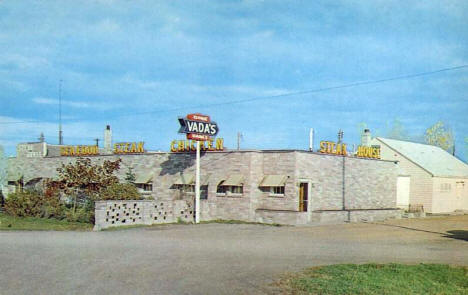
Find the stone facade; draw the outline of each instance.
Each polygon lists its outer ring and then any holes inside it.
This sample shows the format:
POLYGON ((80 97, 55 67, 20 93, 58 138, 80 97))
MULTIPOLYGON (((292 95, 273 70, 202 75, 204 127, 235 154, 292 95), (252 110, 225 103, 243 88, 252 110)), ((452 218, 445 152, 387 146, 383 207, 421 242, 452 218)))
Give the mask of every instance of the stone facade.
MULTIPOLYGON (((207 198, 201 200, 200 216, 202 220, 213 220, 217 219, 288 224, 307 224, 365 220, 370 220, 372 216, 398 217, 399 213, 396 209, 396 194, 397 166, 394 162, 328 155, 303 151, 283 151, 241 151, 203 152, 201 156, 201 182, 207 184, 207 198), (218 186, 232 175, 241 175, 242 193, 219 193, 218 186), (266 175, 284 175, 284 193, 275 193, 268 187, 259 187, 266 175), (308 199, 303 208, 300 207, 300 183, 306 183, 308 199)), ((95 163, 101 163, 105 160, 122 159, 121 169, 116 174, 122 181, 130 167, 137 176, 149 174, 153 189, 145 194, 151 201, 135 202, 107 202, 96 207, 96 218, 98 227, 126 224, 172 222, 179 220, 192 220, 193 217, 185 217, 186 213, 193 215, 194 193, 175 183, 183 175, 195 175, 195 153, 167 153, 160 152, 130 155, 102 155, 89 157, 95 163), (138 212, 147 212, 122 221, 122 216, 129 216, 133 214, 132 204, 137 204, 138 212), (164 206, 164 211, 160 211, 160 206, 164 206), (162 221, 158 216, 166 216, 162 221), (106 213, 113 209, 112 213, 106 213)), ((9 169, 21 172, 24 184, 39 178, 54 178, 57 174, 56 169, 63 164, 76 160, 72 157, 54 157, 32 158, 19 157, 9 159, 9 169)))

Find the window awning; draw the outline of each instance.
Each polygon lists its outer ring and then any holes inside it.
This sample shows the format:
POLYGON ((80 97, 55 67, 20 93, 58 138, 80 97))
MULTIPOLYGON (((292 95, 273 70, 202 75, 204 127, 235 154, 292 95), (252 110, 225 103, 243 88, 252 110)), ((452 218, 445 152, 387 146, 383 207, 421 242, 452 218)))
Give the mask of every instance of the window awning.
POLYGON ((192 174, 183 174, 179 175, 174 183, 176 185, 190 185, 195 183, 195 176, 192 174))
MULTIPOLYGON (((179 176, 178 176, 177 180, 173 183, 176 185, 195 185, 196 180, 194 174, 183 174, 179 176)), ((209 180, 209 176, 207 176, 201 175, 200 180, 200 185, 208 185, 209 180)))
POLYGON ((225 186, 240 186, 243 184, 244 180, 244 179, 243 175, 237 174, 233 174, 235 175, 230 175, 223 183, 222 185, 225 186))
POLYGON ((20 172, 16 171, 8 171, 7 180, 9 182, 16 182, 20 180, 23 176, 20 172))
POLYGON ((154 175, 150 172, 146 172, 148 173, 143 173, 138 175, 135 180, 135 183, 140 184, 146 184, 152 182, 153 176, 154 175))
POLYGON ((260 187, 269 187, 284 186, 286 182, 287 178, 287 176, 285 175, 265 175, 262 181, 259 186, 260 187))

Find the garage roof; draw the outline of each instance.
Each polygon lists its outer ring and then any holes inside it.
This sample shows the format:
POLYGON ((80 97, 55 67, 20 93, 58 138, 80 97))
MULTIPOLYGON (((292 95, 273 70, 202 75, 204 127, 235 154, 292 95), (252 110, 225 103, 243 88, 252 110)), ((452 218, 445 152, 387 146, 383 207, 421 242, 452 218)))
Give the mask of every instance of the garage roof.
POLYGON ((468 177, 468 165, 463 162, 441 148, 436 146, 424 144, 378 137, 376 139, 390 147, 421 167, 430 173, 434 176, 443 177, 468 177))

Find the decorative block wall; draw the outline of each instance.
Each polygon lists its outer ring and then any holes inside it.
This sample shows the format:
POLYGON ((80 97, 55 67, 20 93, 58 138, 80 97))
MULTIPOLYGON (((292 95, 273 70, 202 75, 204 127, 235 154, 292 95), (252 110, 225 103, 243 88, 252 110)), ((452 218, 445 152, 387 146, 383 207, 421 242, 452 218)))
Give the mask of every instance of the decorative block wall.
POLYGON ((123 201, 97 201, 95 204, 95 229, 97 230, 115 226, 133 225, 142 224, 149 225, 153 224, 170 223, 181 221, 186 222, 193 222, 194 218, 193 202, 182 200, 143 200, 123 201))

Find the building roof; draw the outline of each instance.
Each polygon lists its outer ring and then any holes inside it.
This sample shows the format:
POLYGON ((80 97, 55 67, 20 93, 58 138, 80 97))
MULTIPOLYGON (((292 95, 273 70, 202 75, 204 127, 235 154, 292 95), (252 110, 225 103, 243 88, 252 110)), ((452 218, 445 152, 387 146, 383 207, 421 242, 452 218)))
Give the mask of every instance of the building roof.
POLYGON ((450 154, 441 148, 436 146, 411 142, 377 137, 376 139, 387 145, 401 154, 430 173, 434 176, 445 177, 468 177, 468 165, 450 154))

